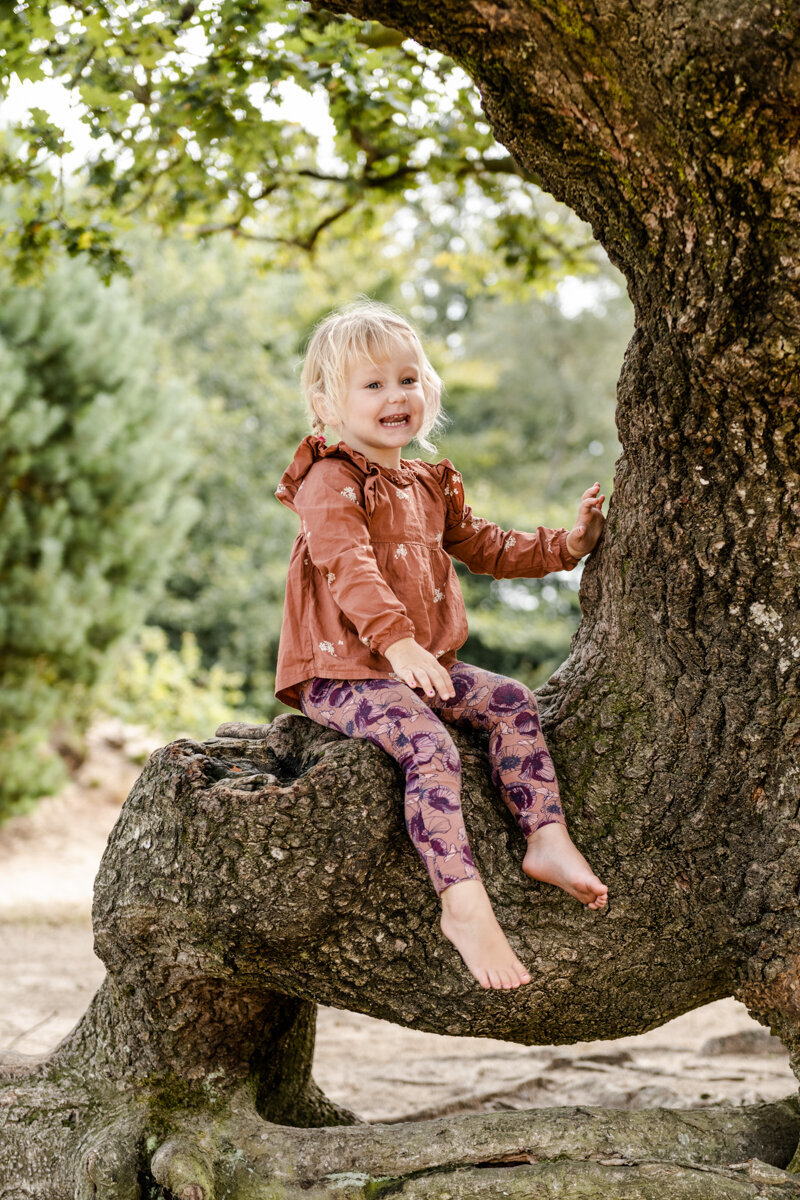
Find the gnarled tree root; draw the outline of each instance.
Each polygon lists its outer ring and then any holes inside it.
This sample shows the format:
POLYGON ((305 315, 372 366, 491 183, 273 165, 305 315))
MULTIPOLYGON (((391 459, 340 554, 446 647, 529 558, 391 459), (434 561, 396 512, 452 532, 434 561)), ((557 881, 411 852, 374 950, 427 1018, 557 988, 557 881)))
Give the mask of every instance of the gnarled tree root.
POLYGON ((158 1091, 133 1097, 96 1092, 84 1081, 40 1078, 19 1081, 0 1091, 0 1200, 148 1200, 159 1195, 180 1200, 372 1200, 385 1194, 415 1200, 481 1200, 500 1196, 573 1200, 800 1200, 800 1179, 786 1171, 800 1138, 800 1104, 793 1098, 774 1104, 727 1109, 612 1111, 596 1108, 556 1108, 464 1116, 389 1125, 359 1125, 304 1129, 267 1122, 256 1111, 252 1088, 244 1088, 223 1103, 200 1105, 192 1111, 173 1105, 158 1091))

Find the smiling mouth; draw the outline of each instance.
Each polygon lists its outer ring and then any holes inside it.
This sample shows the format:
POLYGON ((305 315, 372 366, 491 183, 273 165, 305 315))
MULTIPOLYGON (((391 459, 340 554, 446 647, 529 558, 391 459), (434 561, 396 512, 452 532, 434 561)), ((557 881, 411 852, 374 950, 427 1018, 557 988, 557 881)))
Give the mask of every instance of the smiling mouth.
POLYGON ((408 423, 409 417, 407 413, 401 417, 385 418, 380 421, 381 424, 390 426, 399 425, 404 425, 408 423))

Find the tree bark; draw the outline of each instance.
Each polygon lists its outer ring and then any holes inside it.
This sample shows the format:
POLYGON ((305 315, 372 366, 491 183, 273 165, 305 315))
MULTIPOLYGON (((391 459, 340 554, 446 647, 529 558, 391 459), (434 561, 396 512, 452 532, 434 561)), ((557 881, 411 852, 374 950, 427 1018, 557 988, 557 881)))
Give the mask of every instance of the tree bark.
POLYGON ((787 1167, 800 1130, 795 1103, 752 1110, 608 1115, 586 1110, 460 1118, 387 1128, 295 1129, 353 1121, 318 1093, 309 1076, 316 1000, 439 1032, 552 1043, 635 1034, 712 999, 734 994, 781 1037, 800 1066, 798 769, 800 617, 797 600, 798 446, 800 8, 737 0, 579 4, 577 0, 416 4, 409 0, 349 0, 348 12, 379 20, 457 59, 475 79, 497 136, 521 164, 587 221, 627 278, 637 320, 619 386, 620 457, 604 538, 585 566, 581 594, 583 618, 568 660, 538 695, 574 838, 612 889, 608 914, 597 914, 520 873, 522 841, 489 779, 484 736, 457 730, 470 841, 500 921, 535 981, 513 994, 483 992, 439 931, 436 899, 403 829, 401 768, 379 750, 286 714, 264 729, 233 729, 203 745, 181 740, 152 756, 113 830, 94 890, 95 945, 109 973, 83 1020, 47 1060, 2 1065, 1 1200, 144 1196, 157 1184, 186 1200, 277 1196, 450 1196, 780 1197, 800 1194, 787 1167))

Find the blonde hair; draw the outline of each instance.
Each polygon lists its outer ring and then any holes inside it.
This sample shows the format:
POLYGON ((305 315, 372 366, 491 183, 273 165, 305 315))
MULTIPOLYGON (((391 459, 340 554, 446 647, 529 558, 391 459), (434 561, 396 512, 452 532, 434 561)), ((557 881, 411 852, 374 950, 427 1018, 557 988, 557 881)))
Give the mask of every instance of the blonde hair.
POLYGON ((409 347, 416 359, 424 400, 424 421, 413 440, 428 452, 435 453, 438 448, 426 438, 431 431, 438 432, 449 420, 441 410, 440 399, 444 384, 428 360, 417 332, 406 318, 388 306, 365 297, 327 315, 314 328, 305 353, 301 377, 301 385, 313 433, 324 437, 326 422, 323 408, 327 409, 328 425, 331 413, 339 417, 347 376, 354 360, 365 358, 374 364, 389 358, 399 342, 409 347))

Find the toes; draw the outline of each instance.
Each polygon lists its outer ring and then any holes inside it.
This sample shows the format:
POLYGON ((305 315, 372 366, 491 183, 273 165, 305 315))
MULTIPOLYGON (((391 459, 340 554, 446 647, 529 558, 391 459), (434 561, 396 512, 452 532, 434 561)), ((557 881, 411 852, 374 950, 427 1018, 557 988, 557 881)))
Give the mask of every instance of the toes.
POLYGON ((504 990, 515 989, 524 984, 531 982, 531 975, 517 959, 510 967, 476 968, 473 972, 474 976, 484 989, 504 990))
POLYGON ((513 973, 509 968, 502 967, 492 969, 487 973, 490 981, 490 986, 498 990, 506 990, 518 986, 513 973))
POLYGON ((502 972, 503 984, 503 988, 507 988, 515 989, 531 981, 531 976, 524 966, 516 959, 513 964, 508 968, 504 968, 502 972))

